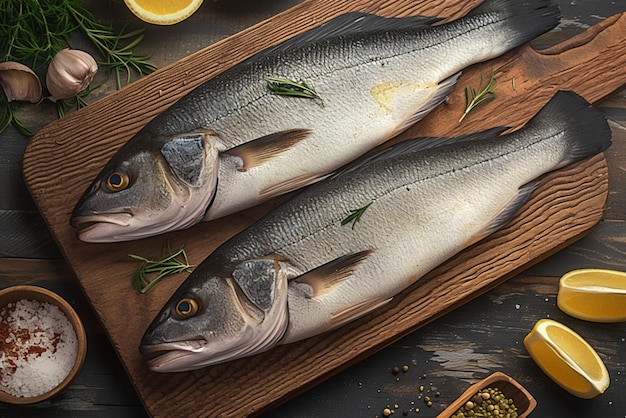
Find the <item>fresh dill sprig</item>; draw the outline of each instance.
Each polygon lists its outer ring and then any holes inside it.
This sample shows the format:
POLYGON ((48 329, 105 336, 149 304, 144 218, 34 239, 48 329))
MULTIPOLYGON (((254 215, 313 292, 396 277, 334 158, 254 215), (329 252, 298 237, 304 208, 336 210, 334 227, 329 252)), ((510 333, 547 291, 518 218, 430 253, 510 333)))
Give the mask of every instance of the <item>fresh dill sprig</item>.
POLYGON ((466 107, 463 115, 459 118, 459 123, 475 108, 479 105, 487 101, 496 97, 496 93, 493 91, 495 80, 494 71, 492 69, 489 81, 483 88, 483 77, 481 76, 478 91, 471 87, 465 87, 465 93, 466 107))
POLYGON ((180 273, 185 271, 190 272, 194 266, 190 265, 186 253, 182 248, 176 252, 172 253, 169 246, 169 241, 165 242, 163 250, 167 250, 169 255, 159 260, 150 259, 132 254, 128 256, 143 263, 135 270, 132 279, 133 283, 140 293, 145 294, 163 278, 169 275, 180 273))
MULTIPOLYGON (((140 76, 153 72, 157 67, 148 61, 148 56, 135 54, 134 48, 143 40, 142 29, 125 33, 124 28, 117 34, 112 26, 100 23, 92 13, 78 0, 0 0, 0 51, 1 61, 14 61, 22 63, 36 70, 43 68, 50 63, 55 54, 64 48, 70 47, 70 37, 75 33, 82 33, 99 52, 101 59, 97 61, 99 66, 115 74, 117 89, 122 88, 123 80, 127 83, 131 81, 131 74, 136 73, 140 76)), ((15 118, 14 112, 15 106, 9 109, 4 106, 0 113, 0 133, 8 126, 12 124, 22 133, 31 131, 15 118)), ((82 101, 81 106, 87 103, 82 96, 75 100, 82 101)))
POLYGON ((137 55, 133 49, 143 40, 143 30, 136 30, 125 34, 123 29, 117 34, 108 26, 99 23, 92 17, 87 16, 88 10, 68 6, 70 12, 77 23, 79 28, 99 51, 104 58, 103 62, 98 60, 98 64, 115 73, 116 85, 118 89, 122 87, 122 73, 126 73, 126 83, 130 82, 133 71, 142 76, 150 73, 156 70, 156 66, 148 62, 149 56, 145 55, 137 55))
POLYGON ((371 201, 364 206, 358 209, 352 210, 351 211, 349 215, 340 222, 342 226, 352 222, 352 228, 353 230, 356 224, 361 218, 366 210, 372 205, 373 201, 371 201))
POLYGON ((75 108, 78 110, 88 105, 85 99, 96 87, 88 87, 77 94, 73 97, 69 99, 57 100, 56 104, 57 114, 59 118, 63 118, 70 109, 75 108))
POLYGON ((31 138, 34 134, 28 127, 17 118, 16 113, 17 104, 14 102, 9 102, 7 98, 4 93, 0 92, 0 133, 2 133, 8 126, 12 125, 23 135, 31 138))
POLYGON ((265 79, 271 91, 276 94, 286 96, 299 97, 311 99, 317 99, 323 102, 322 98, 319 95, 314 89, 303 81, 297 82, 291 80, 272 77, 266 77, 265 79))

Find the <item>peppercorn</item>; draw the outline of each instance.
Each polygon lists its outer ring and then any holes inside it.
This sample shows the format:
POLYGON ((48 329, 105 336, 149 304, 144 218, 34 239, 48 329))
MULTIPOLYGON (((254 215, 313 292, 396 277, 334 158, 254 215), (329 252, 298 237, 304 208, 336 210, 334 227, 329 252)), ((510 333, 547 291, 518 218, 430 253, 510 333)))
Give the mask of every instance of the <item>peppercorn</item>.
POLYGON ((453 414, 451 418, 484 417, 493 417, 518 418, 517 409, 514 404, 512 399, 507 398, 498 388, 487 388, 481 390, 474 396, 462 407, 453 414))

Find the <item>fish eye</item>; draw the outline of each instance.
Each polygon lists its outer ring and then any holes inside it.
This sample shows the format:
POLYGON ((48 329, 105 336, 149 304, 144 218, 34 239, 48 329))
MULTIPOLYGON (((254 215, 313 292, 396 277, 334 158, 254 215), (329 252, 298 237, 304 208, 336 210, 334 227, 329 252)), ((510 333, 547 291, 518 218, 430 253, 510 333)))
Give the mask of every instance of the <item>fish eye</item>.
POLYGON ((113 171, 109 174, 106 180, 106 184, 107 188, 111 191, 120 191, 125 189, 130 184, 130 179, 128 174, 125 169, 119 167, 113 171))
POLYGON ((194 299, 190 297, 185 297, 181 299, 176 303, 175 310, 176 314, 183 318, 188 318, 194 316, 198 312, 199 308, 198 302, 194 299))

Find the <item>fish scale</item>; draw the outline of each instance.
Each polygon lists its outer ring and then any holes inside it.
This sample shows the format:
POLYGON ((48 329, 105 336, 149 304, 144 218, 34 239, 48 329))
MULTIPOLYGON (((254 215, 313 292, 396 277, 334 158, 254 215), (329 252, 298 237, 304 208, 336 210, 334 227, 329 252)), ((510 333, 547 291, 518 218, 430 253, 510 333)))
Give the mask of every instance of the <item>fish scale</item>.
POLYGON ((292 343, 339 327, 384 305, 435 267, 507 223, 537 186, 537 179, 546 173, 603 151, 611 145, 611 130, 602 114, 573 92, 560 92, 519 131, 498 135, 503 129, 494 129, 465 136, 434 141, 422 138, 401 142, 306 189, 227 241, 196 268, 177 290, 145 333, 141 347, 144 353, 157 356, 148 361, 154 371, 177 371, 193 369, 238 357, 230 349, 234 344, 245 356, 262 352, 278 344, 292 343), (200 308, 188 317, 176 311, 179 302, 192 298, 200 308), (348 213, 371 203, 354 224, 342 224, 348 213), (229 332, 217 332, 229 324, 229 332), (222 286, 233 290, 221 291, 222 286))
MULTIPOLYGON (((443 101, 452 89, 461 71, 469 65, 495 57, 553 28, 559 21, 558 7, 550 0, 488 0, 464 17, 450 23, 428 26, 437 19, 418 17, 386 18, 360 13, 345 15, 245 61, 207 81, 151 121, 112 158, 76 206, 71 221, 83 241, 100 242, 137 239, 177 228, 185 228, 203 220, 213 220, 253 206, 273 197, 315 182, 367 152, 417 122, 443 101), (191 183, 175 174, 190 171, 176 168, 177 159, 165 158, 161 150, 164 143, 175 142, 183 135, 203 145, 206 156, 217 150, 215 158, 193 158, 207 163, 195 165, 187 178, 199 180, 191 183), (277 77, 312 86, 322 99, 280 96, 271 92, 266 77, 277 77), (106 181, 113 172, 128 175, 128 188, 137 197, 131 204, 122 192, 107 189, 106 181), (163 168, 146 173, 144 167, 152 166, 135 160, 140 149, 144 149, 163 168), (188 189, 191 199, 182 203, 178 192, 167 183, 188 189), (151 207, 168 207, 161 213, 147 211, 151 207), (145 183, 135 182, 135 178, 150 178, 145 183), (163 191, 156 196, 151 190, 163 191)), ((188 154, 197 147, 181 149, 181 153, 188 154)))

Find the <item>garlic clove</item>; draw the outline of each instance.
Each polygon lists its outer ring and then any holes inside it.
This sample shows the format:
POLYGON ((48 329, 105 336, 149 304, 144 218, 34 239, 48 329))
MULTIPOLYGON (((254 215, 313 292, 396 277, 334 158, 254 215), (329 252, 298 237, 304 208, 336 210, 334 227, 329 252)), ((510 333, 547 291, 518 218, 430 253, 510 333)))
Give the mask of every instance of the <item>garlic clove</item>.
POLYGON ((93 57, 85 51, 73 49, 63 49, 56 54, 50 63, 46 76, 46 86, 51 95, 50 99, 53 101, 71 98, 87 87, 98 70, 97 64, 93 57))
POLYGON ((21 63, 10 61, 0 63, 0 83, 9 102, 14 101, 28 101, 32 103, 36 103, 40 101, 42 97, 42 88, 40 80, 34 71, 21 63))

